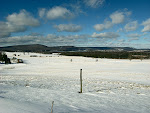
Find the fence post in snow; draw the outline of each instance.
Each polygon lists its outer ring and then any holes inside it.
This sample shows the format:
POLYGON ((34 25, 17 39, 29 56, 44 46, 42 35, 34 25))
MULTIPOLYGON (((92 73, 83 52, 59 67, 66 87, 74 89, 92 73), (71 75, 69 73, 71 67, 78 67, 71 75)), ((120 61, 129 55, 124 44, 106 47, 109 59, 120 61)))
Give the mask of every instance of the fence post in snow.
POLYGON ((80 69, 80 92, 78 93, 82 93, 82 69, 80 69))
POLYGON ((51 113, 53 113, 53 107, 54 101, 52 101, 51 113))

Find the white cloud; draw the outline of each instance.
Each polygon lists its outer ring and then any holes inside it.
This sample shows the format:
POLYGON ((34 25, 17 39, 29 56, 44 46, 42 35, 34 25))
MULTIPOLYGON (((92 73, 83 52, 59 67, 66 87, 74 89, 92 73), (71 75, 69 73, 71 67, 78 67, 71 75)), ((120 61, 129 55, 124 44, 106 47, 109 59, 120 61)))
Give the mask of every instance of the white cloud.
POLYGON ((105 21, 104 24, 98 24, 94 25, 95 30, 99 31, 103 31, 103 30, 111 28, 113 25, 110 21, 105 21))
POLYGON ((50 38, 56 38, 58 36, 55 34, 49 34, 45 37, 50 38))
POLYGON ((143 28, 142 32, 150 32, 150 25, 146 25, 145 27, 144 25, 144 30, 143 28))
POLYGON ((60 43, 70 43, 71 44, 75 42, 78 42, 78 39, 83 39, 83 41, 85 37, 86 39, 87 35, 60 35, 52 34, 48 34, 46 37, 47 42, 60 43))
POLYGON ((18 13, 14 13, 10 15, 8 15, 6 19, 8 20, 5 22, 0 22, 0 38, 8 37, 12 34, 10 33, 22 32, 26 31, 28 27, 36 27, 40 25, 40 21, 39 23, 38 19, 36 19, 29 13, 25 10, 21 10, 20 13, 16 14, 18 13))
POLYGON ((125 18, 125 16, 123 12, 119 12, 117 11, 113 13, 110 15, 111 20, 112 18, 112 23, 115 24, 119 24, 124 22, 125 18))
POLYGON ((24 36, 16 36, 12 37, 4 38, 1 39, 0 43, 14 44, 22 44, 29 43, 33 43, 40 38, 36 36, 30 36, 26 35, 24 36))
POLYGON ((125 12, 126 16, 129 16, 133 13, 131 11, 127 11, 125 12))
POLYGON ((90 6, 88 7, 96 8, 102 5, 105 1, 106 0, 84 0, 85 5, 90 6))
POLYGON ((105 29, 108 29, 112 27, 113 25, 111 21, 105 21, 104 23, 105 29))
POLYGON ((70 19, 74 17, 74 15, 75 14, 71 13, 71 11, 63 7, 62 7, 56 6, 58 7, 54 7, 48 11, 46 17, 47 15, 47 18, 51 20, 56 19, 70 19))
POLYGON ((11 35, 11 33, 16 32, 22 32, 26 30, 27 28, 24 26, 15 25, 9 22, 0 22, 0 38, 7 37, 11 35))
POLYGON ((10 32, 0 31, 0 38, 7 37, 11 35, 11 33, 10 32))
MULTIPOLYGON (((123 12, 119 11, 117 11, 113 12, 112 14, 110 14, 109 18, 110 16, 111 21, 105 20, 102 24, 98 24, 94 25, 94 28, 98 31, 102 31, 106 29, 108 29, 112 27, 114 26, 112 25, 119 24, 120 24, 124 22, 126 18, 126 17, 131 15, 131 12, 129 11, 121 11, 123 12)), ((136 24, 136 23, 137 22, 133 23, 136 24)), ((132 27, 131 29, 133 29, 132 27)))
POLYGON ((99 31, 103 31, 105 29, 104 24, 97 24, 95 25, 94 26, 95 30, 99 31))
POLYGON ((98 34, 94 32, 92 35, 93 38, 107 38, 112 39, 120 37, 120 35, 116 33, 112 32, 107 32, 98 34))
POLYGON ((123 11, 126 16, 130 16, 132 13, 133 12, 129 11, 126 7, 123 11))
POLYGON ((36 19, 29 13, 25 10, 21 10, 19 14, 15 13, 14 13, 10 15, 8 15, 7 20, 9 22, 15 25, 22 26, 30 26, 35 27, 40 25, 40 22, 36 19))
POLYGON ((131 22, 125 25, 124 29, 127 31, 135 31, 138 27, 138 22, 136 21, 132 21, 134 22, 131 22))
POLYGON ((142 24, 144 27, 142 30, 142 32, 150 32, 150 18, 148 19, 147 20, 142 22, 142 24))
POLYGON ((150 23, 150 18, 148 19, 147 20, 142 22, 142 25, 149 25, 150 23))
POLYGON ((43 36, 38 33, 36 33, 32 34, 23 36, 15 36, 11 37, 1 38, 0 43, 0 45, 5 46, 9 45, 22 44, 45 44, 53 46, 69 45, 74 45, 74 43, 78 44, 82 43, 81 44, 85 43, 85 39, 90 36, 88 35, 64 35, 48 34, 47 36, 43 36))
POLYGON ((43 34, 34 32, 32 32, 28 35, 31 36, 43 36, 43 34))
POLYGON ((17 25, 7 22, 6 23, 8 28, 6 29, 10 32, 22 32, 27 30, 27 27, 25 26, 17 25))
POLYGON ((47 44, 51 43, 49 44, 56 46, 65 45, 69 46, 68 45, 72 46, 75 45, 81 45, 79 44, 83 45, 85 42, 87 37, 88 37, 90 36, 85 34, 81 35, 60 35, 52 34, 48 34, 44 42, 49 43, 47 44))
POLYGON ((120 42, 125 42, 125 39, 119 39, 121 40, 117 40, 120 42))
POLYGON ((40 17, 40 18, 44 17, 46 13, 46 9, 45 8, 41 8, 41 10, 40 8, 38 12, 40 17))
POLYGON ((80 25, 70 24, 62 24, 58 25, 55 25, 54 28, 56 28, 58 32, 66 31, 67 32, 78 32, 82 30, 82 27, 80 25))
POLYGON ((121 28, 120 28, 116 31, 118 32, 122 32, 125 31, 121 28))
POLYGON ((80 3, 81 2, 78 2, 74 4, 69 4, 70 9, 72 10, 75 15, 79 15, 82 14, 87 15, 87 13, 83 11, 82 7, 80 3))
POLYGON ((127 37, 136 38, 138 38, 142 36, 143 35, 139 34, 135 33, 136 34, 128 34, 127 37))
POLYGON ((137 37, 133 38, 128 39, 129 42, 137 40, 139 40, 139 38, 137 37))
POLYGON ((6 23, 4 22, 0 22, 0 39, 2 37, 6 37, 10 36, 11 33, 8 31, 8 27, 6 23))

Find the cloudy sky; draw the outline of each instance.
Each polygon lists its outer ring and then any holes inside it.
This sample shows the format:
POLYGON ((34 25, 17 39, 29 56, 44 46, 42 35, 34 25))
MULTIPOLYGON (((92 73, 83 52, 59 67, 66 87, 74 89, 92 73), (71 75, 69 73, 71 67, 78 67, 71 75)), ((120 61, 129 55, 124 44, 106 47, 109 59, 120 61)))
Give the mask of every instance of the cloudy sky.
POLYGON ((99 47, 107 46, 120 47, 125 47, 146 48, 150 48, 150 0, 0 0, 0 47, 5 46, 25 44, 41 44, 49 46, 79 46, 92 47, 90 46, 99 47))

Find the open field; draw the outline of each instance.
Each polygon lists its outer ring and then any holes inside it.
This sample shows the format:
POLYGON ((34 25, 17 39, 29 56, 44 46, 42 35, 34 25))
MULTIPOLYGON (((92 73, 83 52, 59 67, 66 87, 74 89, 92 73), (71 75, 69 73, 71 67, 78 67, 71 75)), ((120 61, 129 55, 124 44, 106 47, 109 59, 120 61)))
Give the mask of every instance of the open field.
POLYGON ((25 63, 21 64, 10 64, 8 65, 0 64, 0 113, 50 113, 51 109, 51 102, 54 101, 53 113, 149 113, 150 109, 150 60, 140 60, 116 59, 101 59, 70 56, 63 56, 51 54, 47 55, 48 54, 26 53, 17 53, 9 52, 11 53, 6 53, 10 58, 14 57, 14 54, 17 54, 17 58, 23 59, 25 63), (83 69, 83 93, 78 93, 80 90, 80 69, 83 69), (37 55, 37 57, 29 57, 32 55, 37 55))

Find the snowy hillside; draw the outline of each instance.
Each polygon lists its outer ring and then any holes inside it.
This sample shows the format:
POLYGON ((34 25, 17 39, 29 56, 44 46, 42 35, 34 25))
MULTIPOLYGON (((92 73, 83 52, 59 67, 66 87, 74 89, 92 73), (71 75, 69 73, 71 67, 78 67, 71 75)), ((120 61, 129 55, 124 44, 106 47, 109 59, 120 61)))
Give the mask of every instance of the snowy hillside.
POLYGON ((46 55, 34 53, 11 53, 6 53, 9 58, 13 58, 15 54, 16 54, 18 59, 23 59, 24 63, 22 64, 10 64, 8 65, 0 64, 0 113, 50 113, 52 101, 54 101, 53 113, 149 113, 150 109, 150 60, 132 60, 106 59, 100 59, 80 57, 76 57, 62 56, 55 54, 46 55), (84 70, 83 71, 83 93, 78 93, 80 90, 80 69, 84 70), (29 57, 31 56, 37 56, 35 57, 29 57))

